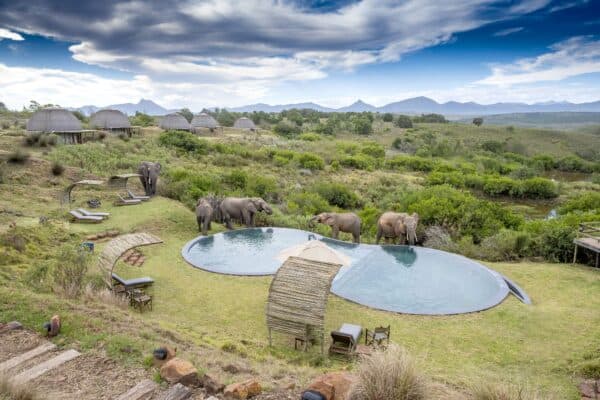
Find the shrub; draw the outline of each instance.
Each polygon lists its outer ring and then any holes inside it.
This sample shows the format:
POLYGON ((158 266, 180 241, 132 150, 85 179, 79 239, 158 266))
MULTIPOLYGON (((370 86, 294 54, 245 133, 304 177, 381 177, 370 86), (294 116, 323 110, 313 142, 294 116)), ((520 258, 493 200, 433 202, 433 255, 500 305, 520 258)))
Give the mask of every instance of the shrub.
POLYGON ((2 121, 2 123, 0 125, 1 128, 5 130, 9 129, 11 125, 9 121, 2 121))
POLYGON ((506 177, 501 177, 491 176, 493 177, 488 177, 485 181, 483 188, 483 192, 491 196, 498 196, 502 195, 509 196, 514 190, 516 186, 514 180, 506 177))
POLYGON ((309 141, 312 142, 321 140, 321 138, 318 134, 309 132, 310 133, 305 133, 301 134, 298 138, 301 140, 305 141, 309 141))
POLYGON ((50 146, 55 146, 58 142, 58 135, 54 134, 49 134, 47 137, 47 144, 50 146))
POLYGON ((384 158, 385 156, 385 150, 384 146, 375 142, 368 142, 363 145, 360 149, 360 153, 361 153, 368 156, 376 158, 384 158))
POLYGON ((82 248, 78 248, 71 245, 65 245, 60 248, 55 261, 51 270, 54 286, 64 294, 69 297, 78 297, 84 287, 84 281, 91 258, 90 253, 82 248))
POLYGON ((364 135, 368 135, 373 133, 372 122, 368 117, 362 115, 358 115, 351 118, 351 122, 352 130, 355 134, 364 135))
POLYGON ((303 215, 314 215, 328 210, 330 207, 327 201, 317 193, 311 192, 297 192, 290 195, 287 202, 288 210, 293 213, 303 215))
POLYGON ((319 170, 323 169, 325 164, 323 159, 319 156, 311 153, 303 153, 297 156, 297 160, 300 166, 300 167, 313 170, 319 170))
POLYGON ((183 131, 168 131, 161 134, 159 138, 159 143, 166 147, 171 147, 183 150, 183 151, 199 155, 207 154, 209 149, 209 144, 206 140, 201 139, 189 132, 183 131))
POLYGON ((554 157, 547 155, 537 155, 532 158, 532 162, 534 166, 546 171, 553 169, 555 166, 555 161, 554 157))
POLYGON ((409 137, 402 136, 394 139, 393 144, 392 142, 392 147, 400 151, 405 153, 414 154, 417 150, 417 144, 415 144, 413 138, 409 137))
POLYGON ((553 182, 547 179, 538 177, 535 177, 522 181, 522 196, 527 198, 534 199, 547 199, 554 198, 558 196, 558 189, 557 185, 553 182))
POLYGON ((536 392, 532 392, 520 385, 515 384, 488 383, 479 385, 472 388, 472 396, 473 400, 549 400, 550 398, 546 396, 544 397, 539 396, 536 392))
POLYGON ((502 230, 494 235, 484 239, 481 243, 480 249, 481 253, 481 258, 491 261, 513 261, 518 259, 527 255, 528 246, 530 241, 530 237, 527 233, 523 232, 508 230, 502 230))
POLYGON ((532 246, 534 256, 540 256, 551 262, 567 262, 572 261, 573 253, 573 241, 576 235, 576 229, 578 221, 568 220, 565 218, 558 218, 549 220, 537 220, 529 222, 525 227, 525 231, 529 232, 532 237, 532 246))
POLYGON ((277 186, 276 179, 269 176, 264 176, 255 174, 250 176, 247 186, 250 195, 256 197, 261 197, 265 199, 272 199, 276 197, 277 193, 277 186))
POLYGON ((30 154, 20 149, 17 149, 17 150, 13 152, 8 155, 8 162, 15 164, 24 164, 29 159, 30 155, 30 154))
POLYGON ((448 122, 443 115, 439 114, 432 113, 430 114, 423 114, 420 116, 414 117, 414 121, 418 123, 446 123, 448 122))
POLYGON ((382 120, 385 122, 392 122, 394 118, 392 113, 386 113, 384 114, 383 115, 382 120))
POLYGON ((233 189, 245 189, 247 185, 248 179, 248 174, 241 170, 233 170, 228 174, 223 176, 223 183, 229 186, 233 189))
POLYGON ((38 142, 40 138, 43 135, 40 133, 30 133, 29 135, 28 133, 24 140, 24 144, 27 146, 35 146, 38 142))
POLYGON ((571 198, 564 203, 559 209, 559 214, 564 214, 577 211, 589 211, 600 210, 600 192, 586 192, 575 197, 571 198))
POLYGON ((0 377, 0 399, 13 400, 40 400, 43 398, 34 391, 34 387, 32 385, 24 384, 20 384, 16 383, 7 376, 3 374, 0 377))
POLYGON ((387 163, 388 168, 393 169, 397 169, 400 167, 404 167, 410 170, 416 171, 429 172, 433 170, 437 165, 435 161, 418 156, 414 156, 398 155, 388 160, 387 163))
POLYGON ((314 190, 331 205, 347 209, 361 207, 361 200, 354 192, 342 183, 322 183, 315 185, 314 190))
POLYGON ((281 136, 289 138, 294 137, 300 134, 302 130, 298 125, 283 121, 278 122, 273 128, 273 132, 281 136))
POLYGON ((54 161, 51 168, 51 171, 54 176, 58 176, 62 175, 65 169, 65 168, 61 163, 54 161))
POLYGON ((417 370, 415 362, 406 350, 396 345, 392 345, 386 350, 375 351, 371 356, 362 359, 356 371, 357 380, 350 390, 349 400, 425 400, 427 393, 427 387, 425 379, 417 370))
POLYGON ((556 168, 561 171, 570 172, 586 172, 584 173, 592 172, 592 167, 586 162, 580 158, 575 156, 568 156, 558 160, 556 163, 556 168))
POLYGON ((405 115, 399 115, 396 119, 394 123, 394 125, 400 128, 408 129, 413 127, 413 125, 412 121, 410 117, 405 115))
POLYGON ((357 155, 353 156, 348 156, 343 158, 339 161, 340 165, 345 167, 358 169, 363 170, 369 169, 373 164, 372 158, 364 155, 357 155))
POLYGON ((154 118, 149 115, 142 113, 138 111, 139 112, 136 112, 135 116, 131 117, 130 118, 131 125, 136 126, 148 127, 154 124, 154 118))
POLYGON ((277 166, 284 166, 289 164, 291 160, 291 159, 285 157, 280 155, 275 155, 273 158, 273 163, 277 166))

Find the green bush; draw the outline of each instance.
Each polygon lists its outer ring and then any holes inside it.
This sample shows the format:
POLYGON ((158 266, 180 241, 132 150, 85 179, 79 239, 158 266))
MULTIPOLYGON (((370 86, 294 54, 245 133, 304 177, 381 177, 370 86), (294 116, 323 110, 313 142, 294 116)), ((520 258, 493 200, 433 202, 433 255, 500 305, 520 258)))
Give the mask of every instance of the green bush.
POLYGON ((600 214, 600 192, 585 192, 575 197, 571 198, 566 201, 558 210, 560 214, 565 214, 578 211, 580 212, 591 211, 596 211, 600 214))
POLYGON ((514 191, 516 187, 514 180, 506 177, 501 177, 491 176, 493 177, 488 177, 485 181, 483 188, 483 192, 491 196, 502 196, 500 195, 508 196, 515 192, 514 191))
POLYGON ((547 179, 538 177, 535 177, 522 181, 522 196, 526 198, 533 199, 547 199, 554 198, 558 196, 558 189, 557 185, 553 182, 547 179))
POLYGON ((265 199, 273 199, 277 197, 277 182, 275 178, 270 176, 264 176, 256 174, 249 175, 247 187, 249 193, 248 194, 254 197, 261 197, 265 199))
POLYGON ((331 205, 346 209, 355 208, 360 207, 362 203, 358 195, 342 183, 335 183, 320 183, 314 186, 313 190, 323 198, 331 205))
POLYGON ((314 215, 329 210, 330 206, 326 200, 317 193, 313 192, 295 192, 290 195, 287 202, 288 210, 293 213, 303 215, 314 215))
POLYGON ((300 134, 302 130, 298 125, 290 123, 286 121, 281 121, 273 127, 273 132, 279 135, 284 137, 291 138, 296 136, 300 134))
POLYGON ((384 113, 382 119, 384 122, 392 122, 394 118, 393 114, 389 113, 384 113))
POLYGON ((131 117, 130 118, 130 122, 132 126, 139 126, 146 127, 154 125, 154 118, 149 115, 140 112, 136 112, 135 116, 131 117))
POLYGON ((508 230, 502 230, 494 235, 483 239, 480 246, 481 258, 490 261, 514 261, 527 255, 530 238, 528 234, 524 232, 508 230))
POLYGON ((64 245, 59 250, 51 271, 52 278, 55 288, 59 290, 65 295, 69 297, 76 297, 80 295, 84 287, 85 279, 91 260, 91 253, 80 247, 75 247, 72 245, 64 245))
POLYGON ((443 115, 439 114, 432 113, 430 114, 423 114, 420 116, 414 117, 414 122, 419 123, 446 123, 448 122, 443 115))
POLYGON ((62 175, 65 169, 65 168, 61 163, 57 162, 53 162, 51 169, 51 171, 54 176, 58 176, 62 175))
POLYGON ((353 133, 361 135, 368 135, 373 133, 372 122, 369 118, 363 115, 357 115, 351 118, 351 125, 353 133))
POLYGON ((532 241, 531 250, 532 256, 539 256, 551 262, 568 262, 572 261, 574 248, 573 245, 573 240, 576 236, 577 226, 584 218, 576 217, 572 215, 548 220, 533 220, 528 222, 525 226, 525 231, 531 235, 532 241))
POLYGON ((353 168, 362 170, 366 170, 372 167, 374 163, 373 158, 363 155, 355 155, 353 156, 347 156, 339 160, 339 163, 343 166, 349 168, 353 168))
POLYGON ((273 163, 277 166, 282 167, 289 164, 291 161, 291 159, 285 157, 280 155, 275 155, 273 158, 273 163))
POLYGON ((309 132, 308 133, 304 133, 299 136, 298 139, 305 141, 307 141, 312 142, 321 140, 321 136, 315 133, 309 132))
POLYGON ((556 168, 561 171, 570 172, 582 172, 586 173, 593 172, 593 168, 590 163, 587 162, 578 157, 574 156, 568 156, 558 160, 556 163, 556 168))
POLYGON ((228 185, 231 189, 236 190, 242 190, 246 188, 248 183, 248 174, 241 170, 233 170, 228 174, 224 175, 222 179, 224 184, 228 185))
POLYGON ((311 153, 302 153, 297 156, 297 160, 300 167, 312 170, 322 170, 325 164, 323 159, 319 156, 311 153))
POLYGON ((433 170, 438 164, 433 160, 417 156, 398 155, 388 160, 387 161, 387 167, 391 169, 395 169, 404 168, 415 171, 429 172, 433 170))
POLYGON ((385 156, 385 150, 384 146, 375 142, 370 142, 363 144, 363 145, 360 149, 360 153, 375 158, 384 158, 385 156))
POLYGON ((547 171, 554 169, 555 165, 555 158, 551 156, 547 155, 537 155, 532 158, 532 160, 533 166, 537 167, 542 170, 547 171))
POLYGON ((408 129, 413 127, 413 125, 412 121, 410 117, 405 115, 399 115, 396 119, 394 123, 394 125, 400 128, 408 129))
POLYGON ((168 131, 161 134, 159 138, 159 143, 166 147, 170 147, 179 149, 189 153, 200 155, 207 154, 210 147, 208 141, 201 139, 189 132, 183 131, 168 131))
POLYGON ((24 164, 29 159, 30 155, 30 154, 20 149, 17 149, 17 150, 13 152, 8 155, 7 161, 14 164, 24 164))

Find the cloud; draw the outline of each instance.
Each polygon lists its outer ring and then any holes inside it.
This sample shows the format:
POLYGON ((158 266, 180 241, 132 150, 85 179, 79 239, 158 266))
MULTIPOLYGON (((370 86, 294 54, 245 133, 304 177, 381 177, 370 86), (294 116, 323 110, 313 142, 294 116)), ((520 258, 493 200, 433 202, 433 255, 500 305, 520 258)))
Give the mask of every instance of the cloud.
POLYGON ((550 8, 549 12, 552 13, 556 12, 575 7, 586 4, 590 1, 588 0, 581 0, 577 1, 574 1, 561 4, 559 4, 550 8))
POLYGON ((475 83, 486 85, 506 86, 547 81, 560 81, 572 77, 584 74, 600 72, 600 41, 588 36, 578 36, 555 44, 550 47, 551 52, 543 54, 534 58, 526 58, 507 65, 492 65, 492 75, 475 83))
POLYGON ((524 27, 512 27, 514 28, 509 28, 495 32, 493 35, 494 36, 498 37, 502 37, 510 35, 521 31, 524 30, 524 27))
POLYGON ((20 34, 3 28, 0 28, 0 41, 4 39, 7 39, 17 41, 23 41, 24 39, 20 34))

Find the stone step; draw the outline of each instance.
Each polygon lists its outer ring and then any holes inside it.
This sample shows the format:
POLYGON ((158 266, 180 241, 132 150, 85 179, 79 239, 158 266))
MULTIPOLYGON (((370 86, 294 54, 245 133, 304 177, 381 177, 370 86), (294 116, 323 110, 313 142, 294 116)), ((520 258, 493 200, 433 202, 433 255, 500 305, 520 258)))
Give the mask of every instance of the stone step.
POLYGON ((4 362, 0 363, 0 374, 7 372, 21 364, 29 360, 46 353, 47 352, 55 349, 56 347, 53 343, 49 342, 45 342, 37 347, 24 353, 14 357, 4 362))
POLYGON ((190 389, 180 383, 178 383, 170 388, 165 392, 159 396, 157 400, 185 400, 191 397, 192 393, 190 389))
POLYGON ((10 380, 16 384, 22 384, 28 382, 61 365, 79 356, 81 354, 75 350, 68 350, 63 352, 57 356, 41 363, 29 369, 22 372, 10 380))
POLYGON ((119 396, 116 400, 149 400, 158 387, 158 385, 151 380, 147 379, 140 382, 135 386, 125 393, 119 396))

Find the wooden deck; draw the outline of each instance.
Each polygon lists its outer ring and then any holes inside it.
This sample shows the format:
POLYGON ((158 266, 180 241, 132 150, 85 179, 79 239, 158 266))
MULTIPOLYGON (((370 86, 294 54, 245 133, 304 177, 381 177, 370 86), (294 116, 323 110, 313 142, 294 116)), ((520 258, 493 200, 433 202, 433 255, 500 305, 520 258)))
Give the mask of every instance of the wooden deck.
POLYGON ((577 238, 574 239, 575 248, 573 262, 574 263, 576 262, 578 249, 580 247, 584 248, 595 253, 595 266, 597 269, 600 265, 600 222, 592 222, 590 223, 582 223, 579 228, 577 238))

